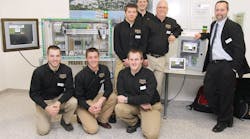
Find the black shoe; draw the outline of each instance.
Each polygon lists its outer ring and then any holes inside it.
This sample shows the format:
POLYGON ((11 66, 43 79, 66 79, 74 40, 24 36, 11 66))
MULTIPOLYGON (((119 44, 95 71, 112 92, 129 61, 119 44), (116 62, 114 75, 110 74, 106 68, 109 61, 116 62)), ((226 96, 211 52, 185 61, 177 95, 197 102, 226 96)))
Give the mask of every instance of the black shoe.
POLYGON ((233 127, 233 117, 228 123, 228 127, 233 127))
POLYGON ((102 126, 102 127, 107 129, 111 129, 113 127, 108 123, 104 123, 97 121, 98 123, 98 125, 102 126))
POLYGON ((222 132, 225 128, 230 127, 234 126, 233 125, 233 120, 228 121, 230 122, 219 122, 213 127, 212 131, 215 132, 222 132))
POLYGON ((71 123, 67 124, 65 122, 62 116, 61 120, 60 124, 61 124, 63 128, 67 131, 72 131, 73 129, 73 127, 71 123))
POLYGON ((109 121, 109 123, 116 123, 116 115, 114 113, 110 116, 109 121))
POLYGON ((77 115, 77 123, 81 125, 82 125, 82 124, 79 117, 77 115))
POLYGON ((132 126, 128 126, 127 129, 127 133, 132 133, 136 131, 139 126, 140 128, 141 123, 140 125, 140 120, 137 120, 139 121, 135 124, 137 125, 132 126))

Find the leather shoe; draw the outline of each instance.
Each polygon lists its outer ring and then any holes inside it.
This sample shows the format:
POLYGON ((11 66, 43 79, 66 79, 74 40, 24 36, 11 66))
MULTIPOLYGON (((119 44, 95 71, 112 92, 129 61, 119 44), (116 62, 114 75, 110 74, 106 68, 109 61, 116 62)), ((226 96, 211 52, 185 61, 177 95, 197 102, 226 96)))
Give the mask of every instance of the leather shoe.
POLYGON ((102 126, 102 127, 107 129, 111 129, 113 127, 108 123, 104 123, 97 121, 98 123, 98 125, 102 126))
POLYGON ((116 123, 116 115, 114 114, 112 114, 109 119, 109 123, 116 123))
POLYGON ((225 128, 230 127, 234 126, 233 125, 233 119, 227 122, 217 122, 217 124, 213 127, 212 131, 215 132, 222 132, 225 128))
POLYGON ((132 133, 136 131, 139 126, 140 128, 141 123, 140 125, 140 120, 137 120, 139 121, 135 124, 137 125, 132 126, 128 126, 127 129, 127 133, 132 133))
POLYGON ((233 117, 228 123, 228 127, 233 127, 233 117))
POLYGON ((63 128, 67 131, 72 131, 73 129, 73 127, 71 123, 67 124, 65 122, 62 116, 61 120, 60 124, 61 124, 63 128))

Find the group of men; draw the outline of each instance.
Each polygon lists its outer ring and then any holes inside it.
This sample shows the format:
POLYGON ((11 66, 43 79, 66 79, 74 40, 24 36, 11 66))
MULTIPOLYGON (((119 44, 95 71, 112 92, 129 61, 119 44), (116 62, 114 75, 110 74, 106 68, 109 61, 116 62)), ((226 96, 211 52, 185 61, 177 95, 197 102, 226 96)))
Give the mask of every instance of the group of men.
MULTIPOLYGON (((125 20, 114 27, 114 49, 117 56, 114 80, 114 88, 111 81, 109 68, 99 63, 99 51, 95 48, 90 48, 86 50, 86 54, 87 66, 77 73, 73 83, 72 71, 69 67, 61 63, 61 57, 60 48, 54 45, 49 46, 47 50, 47 55, 48 63, 37 68, 33 73, 30 90, 30 97, 36 103, 37 125, 37 132, 41 135, 45 135, 49 133, 50 129, 50 118, 62 113, 61 124, 65 130, 69 131, 74 130, 70 120, 74 114, 76 114, 78 123, 82 125, 84 131, 90 134, 94 134, 98 132, 99 125, 105 128, 110 129, 109 119, 114 110, 117 117, 128 125, 126 130, 129 134, 135 132, 138 127, 141 127, 144 136, 149 139, 155 139, 159 136, 161 120, 161 107, 160 99, 162 90, 162 84, 164 77, 164 70, 166 67, 166 55, 169 49, 169 43, 174 42, 177 37, 181 35, 182 29, 173 18, 167 17, 168 5, 165 0, 160 0, 157 5, 155 16, 147 11, 148 0, 138 0, 137 5, 133 4, 128 4, 125 8, 125 20), (100 92, 101 85, 104 85, 104 92, 100 92)), ((210 106, 218 116, 217 123, 212 130, 215 132, 223 131, 226 127, 231 127, 233 123, 233 111, 232 102, 234 89, 235 75, 236 71, 241 76, 248 71, 249 68, 246 62, 244 38, 241 27, 236 23, 227 18, 227 14, 229 5, 226 1, 218 1, 215 6, 215 15, 217 20, 212 23, 210 34, 196 34, 194 38, 201 39, 212 38, 209 42, 207 55, 205 63, 205 68, 207 71, 204 81, 205 89, 205 93, 210 106)))

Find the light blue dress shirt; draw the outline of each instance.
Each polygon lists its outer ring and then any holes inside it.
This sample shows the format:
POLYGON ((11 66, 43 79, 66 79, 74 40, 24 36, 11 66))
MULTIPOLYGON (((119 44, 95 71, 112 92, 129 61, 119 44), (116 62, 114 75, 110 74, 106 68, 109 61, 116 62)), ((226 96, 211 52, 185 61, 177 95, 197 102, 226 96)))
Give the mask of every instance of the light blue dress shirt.
MULTIPOLYGON (((215 60, 224 60, 231 61, 233 60, 231 56, 223 49, 221 39, 222 31, 225 23, 227 19, 226 17, 225 19, 224 19, 220 21, 216 21, 216 23, 214 24, 218 23, 217 33, 215 37, 215 39, 213 43, 212 50, 212 59, 215 60)), ((215 34, 214 30, 215 31, 215 24, 213 27, 212 34, 211 38, 213 38, 214 33, 215 34)))

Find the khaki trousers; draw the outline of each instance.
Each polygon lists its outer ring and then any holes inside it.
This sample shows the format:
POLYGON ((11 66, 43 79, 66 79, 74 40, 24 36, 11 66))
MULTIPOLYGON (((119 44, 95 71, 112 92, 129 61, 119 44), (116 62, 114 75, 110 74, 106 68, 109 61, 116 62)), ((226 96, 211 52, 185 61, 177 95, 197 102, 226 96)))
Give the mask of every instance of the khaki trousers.
POLYGON ((165 77, 165 75, 164 71, 167 67, 166 62, 166 55, 158 58, 156 58, 150 55, 147 55, 148 63, 148 67, 152 72, 153 70, 157 83, 157 92, 158 90, 160 97, 162 94, 164 85, 163 85, 165 77))
POLYGON ((124 66, 122 61, 117 57, 116 60, 115 72, 114 77, 114 91, 117 95, 118 94, 117 91, 116 87, 117 85, 118 76, 120 71, 126 67, 124 66))
POLYGON ((161 112, 162 106, 160 102, 158 102, 153 105, 152 106, 152 110, 146 111, 145 111, 141 108, 139 106, 135 106, 128 104, 118 103, 115 108, 116 115, 119 117, 117 118, 119 118, 130 126, 134 126, 137 122, 138 120, 138 116, 141 120, 141 126, 143 134, 147 139, 157 139, 159 135, 160 130, 161 118, 161 112))
MULTIPOLYGON (((104 103, 102 107, 101 111, 98 117, 96 119, 94 115, 93 115, 87 110, 84 108, 77 107, 77 114, 82 124, 82 126, 86 133, 91 134, 96 134, 99 128, 97 121, 104 123, 108 123, 109 118, 111 115, 114 109, 117 99, 116 94, 112 93, 109 97, 104 103)), ((100 99, 103 95, 103 93, 99 93, 93 100, 87 100, 87 103, 90 105, 92 105, 100 99)))
MULTIPOLYGON (((44 135, 48 134, 50 130, 51 120, 52 117, 41 107, 38 105, 36 105, 36 122, 37 131, 39 135, 44 135)), ((77 100, 73 97, 71 97, 68 101, 60 105, 60 109, 63 110, 62 117, 67 125, 68 124, 71 122, 72 115, 73 116, 75 111, 77 107, 77 100)), ((45 100, 45 103, 49 105, 55 103, 61 97, 58 97, 52 100, 45 100)))

